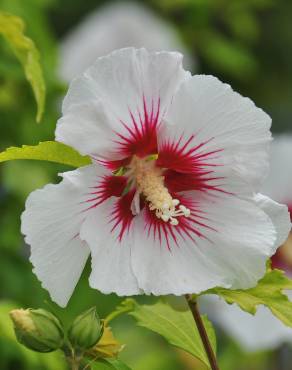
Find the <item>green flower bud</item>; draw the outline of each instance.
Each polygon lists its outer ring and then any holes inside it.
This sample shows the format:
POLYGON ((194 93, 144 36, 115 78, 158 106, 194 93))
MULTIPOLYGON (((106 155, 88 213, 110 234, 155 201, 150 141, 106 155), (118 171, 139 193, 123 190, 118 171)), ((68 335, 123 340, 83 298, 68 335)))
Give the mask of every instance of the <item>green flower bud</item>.
POLYGON ((61 322, 51 313, 43 309, 17 309, 10 312, 10 316, 13 322, 16 336, 19 342, 30 349, 39 352, 51 352, 58 349, 63 345, 64 337, 64 333, 61 322))
POLYGON ((79 349, 83 350, 88 349, 94 346, 98 342, 101 337, 103 333, 103 322, 99 318, 96 311, 96 307, 92 307, 92 308, 86 311, 77 317, 76 318, 69 329, 68 333, 68 337, 72 345, 75 349, 79 349))

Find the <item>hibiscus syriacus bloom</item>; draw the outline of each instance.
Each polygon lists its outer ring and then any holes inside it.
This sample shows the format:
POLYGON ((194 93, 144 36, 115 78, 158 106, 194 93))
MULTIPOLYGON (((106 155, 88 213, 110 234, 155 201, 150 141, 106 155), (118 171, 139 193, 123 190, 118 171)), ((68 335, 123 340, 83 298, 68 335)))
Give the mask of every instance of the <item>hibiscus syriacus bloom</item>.
POLYGON ((67 304, 90 253, 92 264, 90 285, 105 293, 115 292, 120 295, 148 294, 152 293, 156 295, 194 293, 216 286, 231 288, 246 288, 254 285, 264 273, 266 260, 286 238, 290 224, 286 206, 280 205, 257 192, 268 169, 268 149, 270 138, 270 118, 260 109, 214 77, 201 75, 193 76, 181 68, 182 57, 179 53, 159 52, 148 53, 145 49, 127 48, 98 59, 84 74, 72 82, 63 104, 63 115, 57 124, 56 139, 73 147, 92 158, 92 164, 64 174, 62 182, 57 185, 48 185, 29 196, 22 218, 22 231, 26 236, 26 242, 31 245, 31 260, 36 274, 53 299, 62 306, 67 304))
MULTIPOLYGON (((292 343, 292 335, 291 328, 287 327, 272 314, 267 307, 260 306, 254 316, 242 311, 235 305, 229 305, 214 295, 200 298, 201 301, 208 314, 217 324, 220 327, 241 344, 245 350, 252 351, 256 351, 266 349, 273 349, 286 342, 292 343)), ((269 175, 262 188, 265 193, 277 201, 287 204, 292 221, 292 136, 283 136, 276 137, 272 144, 271 153, 271 166, 269 175)), ((292 277, 292 233, 286 241, 272 258, 272 267, 283 269, 288 276, 292 277)), ((292 302, 292 293, 290 290, 286 292, 292 302)))
POLYGON ((105 55, 116 49, 124 48, 130 46, 138 48, 143 46, 152 51, 162 50, 177 50, 184 54, 184 65, 190 67, 194 70, 194 56, 189 55, 173 26, 160 17, 142 2, 126 1, 108 1, 103 6, 99 6, 84 17, 78 25, 69 31, 61 41, 59 49, 60 53, 60 77, 69 82, 80 73, 90 66, 98 57, 105 55))
MULTIPOLYGON (((292 135, 282 135, 276 137, 272 144, 271 151, 271 167, 269 175, 266 181, 264 182, 263 191, 277 201, 287 205, 290 214, 291 222, 292 220, 292 160, 291 162, 292 154, 292 135)), ((292 277, 292 234, 291 231, 289 237, 284 245, 278 249, 276 254, 272 258, 272 267, 284 270, 286 274, 292 277)))

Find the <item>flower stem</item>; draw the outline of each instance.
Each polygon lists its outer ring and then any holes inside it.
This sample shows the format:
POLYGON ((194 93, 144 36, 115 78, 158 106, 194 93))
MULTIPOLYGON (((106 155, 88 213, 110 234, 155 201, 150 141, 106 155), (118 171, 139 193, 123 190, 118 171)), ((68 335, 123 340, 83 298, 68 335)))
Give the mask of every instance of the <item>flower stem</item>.
POLYGON ((75 362, 72 362, 71 365, 72 366, 71 369, 74 370, 79 370, 79 364, 75 362))
POLYGON ((209 361, 212 370, 219 370, 219 367, 213 350, 208 337, 205 327, 198 309, 197 301, 192 299, 191 295, 187 294, 185 296, 189 307, 191 311, 197 327, 199 333, 209 361))
POLYGON ((80 363, 81 357, 78 356, 77 357, 73 348, 69 349, 68 347, 66 348, 64 347, 63 351, 64 351, 70 370, 79 370, 80 368, 80 363))
POLYGON ((80 368, 80 359, 74 358, 69 358, 68 361, 68 365, 69 363, 70 370, 79 370, 80 368))

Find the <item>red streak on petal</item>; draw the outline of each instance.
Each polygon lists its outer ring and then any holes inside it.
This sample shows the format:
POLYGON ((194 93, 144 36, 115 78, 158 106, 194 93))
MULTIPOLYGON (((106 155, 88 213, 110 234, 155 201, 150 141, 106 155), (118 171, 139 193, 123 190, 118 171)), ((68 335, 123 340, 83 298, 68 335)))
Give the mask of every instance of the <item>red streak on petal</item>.
POLYGON ((171 170, 166 170, 164 173, 164 181, 166 186, 170 192, 175 192, 175 193, 184 191, 195 190, 207 192, 215 191, 216 192, 222 192, 226 194, 230 194, 222 189, 218 183, 218 180, 223 180, 223 177, 217 177, 212 175, 213 171, 206 171, 198 169, 196 173, 191 173, 189 174, 178 172, 171 170), (215 186, 214 181, 217 181, 215 186))
POLYGON ((196 145, 191 146, 192 143, 195 137, 193 134, 183 145, 182 140, 182 136, 176 141, 170 142, 172 141, 167 140, 162 143, 159 149, 159 154, 157 164, 160 167, 166 168, 174 170, 178 172, 187 173, 196 173, 201 170, 205 167, 215 167, 219 165, 209 161, 218 158, 218 153, 222 152, 222 149, 215 150, 203 152, 200 150, 203 150, 205 145, 210 142, 213 138, 209 140, 196 145))
POLYGON ((112 232, 118 228, 118 240, 121 241, 124 235, 129 232, 134 216, 131 210, 131 204, 136 190, 134 189, 125 195, 121 197, 115 202, 113 210, 111 213, 112 218, 110 220, 113 224, 111 231, 112 232))
POLYGON ((101 163, 111 170, 115 170, 122 166, 127 165, 133 155, 143 157, 157 153, 157 130, 159 125, 160 115, 160 99, 156 103, 152 100, 150 107, 147 105, 145 97, 143 97, 142 113, 138 108, 136 114, 129 109, 129 118, 128 122, 120 121, 126 132, 122 133, 116 132, 118 139, 114 141, 117 145, 116 154, 122 157, 122 160, 114 161, 102 161, 101 163))
POLYGON ((194 144, 195 135, 193 135, 183 143, 182 136, 176 141, 166 141, 161 144, 157 161, 157 166, 168 169, 164 172, 165 179, 165 183, 169 190, 175 192, 179 192, 191 190, 196 190, 208 192, 222 192, 226 194, 230 194, 222 189, 222 180, 225 178, 214 175, 214 168, 220 166, 220 163, 215 163, 214 159, 218 159, 222 149, 208 150, 205 149, 206 144, 213 140, 212 138, 204 142, 198 144, 194 144))
POLYGON ((160 101, 158 101, 155 116, 154 113, 154 105, 153 101, 149 113, 145 98, 144 96, 143 101, 143 115, 138 111, 139 122, 137 122, 137 117, 129 110, 130 119, 131 119, 129 123, 121 122, 128 132, 128 136, 117 133, 120 140, 116 141, 118 145, 118 152, 124 156, 128 157, 134 155, 141 157, 143 157, 157 152, 157 128, 159 115, 160 105, 160 101))
POLYGON ((93 203, 86 210, 96 207, 109 198, 113 196, 117 197, 121 196, 127 184, 127 178, 123 176, 102 176, 99 184, 90 189, 94 190, 88 194, 89 198, 84 203, 93 203))
POLYGON ((99 159, 97 160, 98 162, 99 163, 111 171, 114 171, 120 168, 120 167, 124 167, 128 165, 130 163, 131 159, 130 157, 127 158, 119 160, 101 160, 99 159))
POLYGON ((175 226, 156 217, 155 213, 150 210, 148 206, 145 207, 145 230, 150 238, 152 236, 154 241, 158 239, 161 245, 165 242, 169 251, 171 251, 171 246, 170 242, 173 241, 176 246, 179 247, 179 238, 186 240, 188 239, 195 243, 197 238, 203 238, 209 240, 204 233, 204 231, 209 230, 216 232, 218 231, 211 226, 210 227, 211 220, 204 216, 203 211, 198 207, 199 203, 192 199, 176 194, 172 194, 173 198, 179 199, 181 203, 191 210, 191 217, 186 217, 182 216, 178 218, 179 224, 175 226))

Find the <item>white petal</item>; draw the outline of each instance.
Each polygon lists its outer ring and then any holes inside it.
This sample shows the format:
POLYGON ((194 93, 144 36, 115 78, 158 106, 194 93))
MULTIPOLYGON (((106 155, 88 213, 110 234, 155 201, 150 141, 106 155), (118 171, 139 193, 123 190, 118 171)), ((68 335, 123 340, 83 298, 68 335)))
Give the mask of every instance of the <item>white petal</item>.
POLYGON ((255 200, 259 207, 269 216, 273 223, 275 227, 277 234, 277 238, 276 245, 279 246, 283 244, 287 239, 288 235, 291 230, 290 214, 286 205, 280 204, 265 196, 261 194, 257 194, 255 197, 255 200))
POLYGON ((255 285, 265 272, 267 258, 275 252, 276 233, 273 224, 267 215, 254 204, 234 197, 228 199, 218 200, 212 204, 209 199, 201 202, 202 208, 207 211, 206 217, 210 218, 209 226, 214 227, 217 231, 208 230, 204 228, 199 230, 210 239, 197 238, 195 242, 188 238, 183 239, 178 237, 178 246, 170 239, 170 250, 167 249, 166 243, 159 244, 159 240, 155 240, 144 231, 143 221, 138 219, 135 224, 135 237, 132 255, 133 271, 137 278, 139 287, 147 293, 158 295, 170 294, 181 295, 185 293, 198 293, 212 287, 219 286, 230 288, 247 288, 255 285))
POLYGON ((157 52, 149 53, 144 49, 127 48, 116 51, 105 57, 100 58, 80 77, 73 80, 63 104, 63 117, 59 120, 56 131, 56 140, 69 144, 84 154, 98 155, 102 157, 105 144, 111 152, 114 145, 113 141, 118 139, 114 131, 129 136, 128 132, 121 123, 122 120, 126 125, 132 125, 130 111, 139 123, 139 112, 143 117, 143 100, 144 98, 149 116, 153 105, 154 112, 156 111, 160 100, 160 116, 164 113, 169 104, 178 86, 185 78, 189 77, 189 73, 185 72, 182 67, 182 55, 178 53, 164 52, 157 52), (83 114, 86 115, 86 130, 81 130, 80 125, 83 129, 83 114), (90 110, 91 118, 85 113, 91 104, 96 106, 90 110), (87 144, 88 140, 92 143, 93 137, 96 145, 87 144), (80 108, 80 114, 75 114, 80 108), (99 136, 102 130, 106 132, 99 136), (84 105, 83 113, 81 106, 84 105))
MULTIPOLYGON (((120 123, 102 100, 96 97, 96 99, 80 104, 72 105, 65 115, 59 119, 56 131, 56 139, 76 148, 81 154, 85 155, 90 154, 94 157, 115 159, 118 156, 113 152, 114 148, 113 140, 115 139, 114 132, 120 123)), ((83 84, 86 78, 82 80, 74 80, 72 85, 77 84, 76 91, 79 87, 79 82, 83 84)))
POLYGON ((164 137, 177 139, 182 133, 186 139, 195 134, 194 145, 210 141, 200 149, 201 153, 216 150, 222 150, 212 162, 222 166, 216 167, 215 175, 224 176, 227 189, 244 192, 249 186, 256 190, 259 189, 260 185, 268 171, 268 149, 271 135, 269 130, 271 123, 270 117, 260 109, 256 107, 250 99, 243 97, 232 90, 230 86, 221 82, 213 76, 197 75, 186 81, 181 85, 165 118, 166 125, 162 131, 160 140, 164 141, 164 137), (241 189, 237 188, 241 183, 241 189), (232 188, 233 184, 236 188, 232 188))
POLYGON ((133 243, 133 239, 130 234, 125 235, 120 242, 118 239, 119 226, 116 230, 112 231, 113 223, 108 222, 112 217, 113 206, 117 198, 111 198, 94 209, 86 219, 81 228, 80 237, 87 242, 91 250, 92 266, 92 271, 89 280, 91 287, 97 289, 106 294, 114 292, 118 295, 124 296, 138 294, 140 293, 136 278, 133 273, 131 265, 131 252, 133 243))
POLYGON ((271 147, 271 154, 270 171, 268 176, 261 191, 277 201, 282 202, 288 205, 292 205, 292 135, 281 135, 274 137, 271 147))
POLYGON ((127 2, 110 3, 90 12, 78 25, 69 31, 61 42, 60 49, 60 74, 62 78, 68 81, 80 74, 94 62, 96 58, 107 54, 117 49, 133 46, 138 48, 143 47, 149 50, 177 50, 184 54, 184 62, 187 61, 186 66, 193 66, 193 56, 189 55, 173 27, 155 13, 141 3, 127 2))
POLYGON ((41 189, 31 193, 26 202, 26 208, 22 215, 22 232, 25 236, 25 240, 31 247, 31 255, 30 259, 34 267, 34 271, 38 278, 42 282, 42 286, 49 291, 51 298, 61 306, 66 305, 78 281, 89 254, 89 249, 85 242, 81 241, 78 234, 85 215, 83 211, 85 206, 83 202, 86 198, 86 194, 90 186, 94 185, 98 174, 98 169, 95 165, 90 165, 74 171, 64 173, 62 182, 56 185, 50 184, 41 189))

